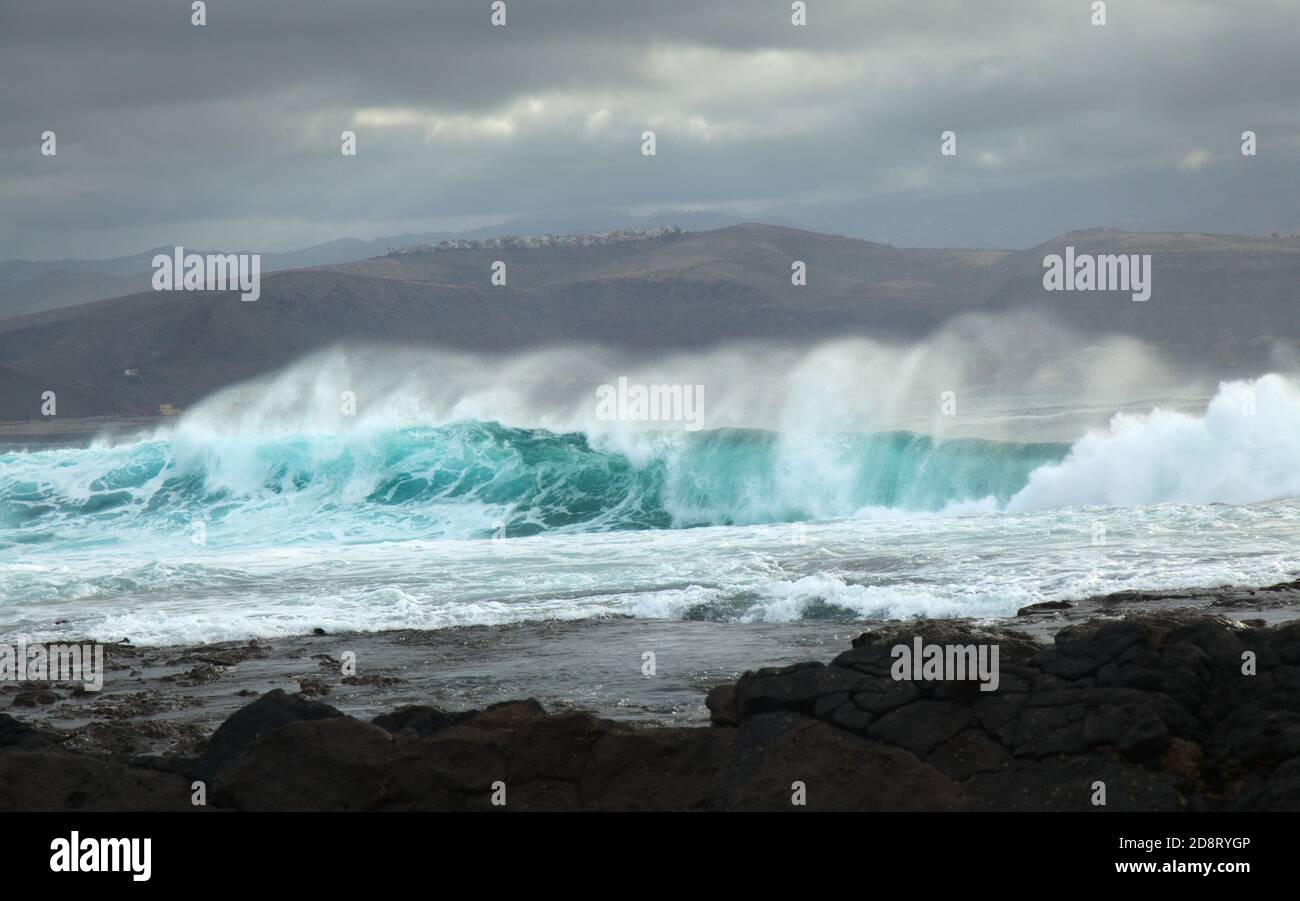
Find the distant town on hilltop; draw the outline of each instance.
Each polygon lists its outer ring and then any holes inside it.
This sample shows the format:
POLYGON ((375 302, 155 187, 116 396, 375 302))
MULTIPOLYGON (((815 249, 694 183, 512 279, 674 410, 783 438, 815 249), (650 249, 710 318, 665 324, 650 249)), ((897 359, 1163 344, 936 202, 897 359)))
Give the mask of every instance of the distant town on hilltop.
POLYGON ((475 239, 449 239, 433 244, 418 244, 406 245, 390 251, 389 256, 463 250, 515 249, 589 246, 646 241, 678 236, 684 233, 679 226, 664 226, 655 228, 617 229, 590 234, 578 235, 569 234, 553 235, 500 236, 475 239))

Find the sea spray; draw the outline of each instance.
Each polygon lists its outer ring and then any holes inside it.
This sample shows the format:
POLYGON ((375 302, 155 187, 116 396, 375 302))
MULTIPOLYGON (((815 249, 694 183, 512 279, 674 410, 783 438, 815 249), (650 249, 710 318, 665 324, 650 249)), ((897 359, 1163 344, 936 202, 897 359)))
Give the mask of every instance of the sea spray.
POLYGON ((1141 505, 1167 502, 1248 504, 1300 495, 1300 392, 1295 383, 1275 374, 1250 382, 1225 383, 1200 417, 1159 409, 1142 416, 1115 415, 1108 430, 1088 434, 1075 443, 1064 461, 1042 466, 1031 475, 1027 484, 1007 505, 1013 511, 1089 505, 1141 505))
POLYGON ((718 429, 696 432, 558 432, 478 420, 424 425, 375 417, 332 431, 322 418, 310 429, 223 427, 211 408, 140 441, 0 454, 0 634, 35 641, 86 638, 147 644, 293 635, 312 630, 418 629, 609 616, 756 621, 1013 615, 1021 605, 1133 589, 1286 582, 1300 575, 1294 483, 1298 413, 1293 383, 1274 377, 1224 386, 1201 417, 1163 411, 1128 417, 1071 445, 939 439, 918 433, 836 431, 824 420, 792 418, 782 430, 718 429), (204 523, 204 541, 192 542, 195 521, 204 523))

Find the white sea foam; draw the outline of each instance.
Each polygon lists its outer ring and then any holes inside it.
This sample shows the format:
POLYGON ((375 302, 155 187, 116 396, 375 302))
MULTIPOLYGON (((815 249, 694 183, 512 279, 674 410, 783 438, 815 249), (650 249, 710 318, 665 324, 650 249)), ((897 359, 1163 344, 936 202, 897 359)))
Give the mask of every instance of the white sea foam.
POLYGON ((1157 409, 1145 415, 1116 414, 1107 432, 1092 432, 1075 443, 1066 459, 1059 464, 1042 466, 1031 475, 1028 484, 1007 505, 1013 511, 1089 505, 1142 505, 1167 502, 1244 504, 1300 496, 1300 393, 1295 384, 1275 374, 1250 382, 1234 382, 1223 385, 1201 417, 1157 409))
MULTIPOLYGON (((953 379, 962 411, 979 395, 978 360, 1006 351, 1003 341, 977 330, 982 350, 945 362, 943 341, 902 352, 869 342, 846 342, 803 353, 757 358, 734 348, 651 363, 626 374, 648 382, 701 383, 717 404, 698 435, 622 429, 589 421, 586 388, 610 380, 609 358, 555 353, 512 358, 495 370, 476 357, 367 370, 348 354, 325 355, 260 383, 220 393, 145 441, 0 455, 0 635, 42 640, 79 636, 154 644, 330 631, 423 628, 598 616, 761 620, 1011 614, 1025 604, 1123 589, 1274 583, 1300 574, 1300 390, 1283 374, 1223 385, 1203 407, 1133 405, 1067 447, 944 442, 869 434, 898 424, 899 411, 953 379), (338 412, 342 390, 358 392, 358 417, 338 412), (483 540, 503 520, 511 524, 505 542, 483 540), (206 544, 190 542, 195 518, 206 523, 206 544)), ((1098 360, 1153 377, 1160 367, 1146 358, 1125 364, 1121 346, 1052 370, 1083 387, 1073 400, 1091 413, 1123 382, 1091 372, 1098 360)), ((1016 434, 1033 402, 1020 398, 1016 417, 980 419, 981 427, 1016 434)), ((1051 383, 1040 366, 1030 373, 1035 384, 1051 383)))

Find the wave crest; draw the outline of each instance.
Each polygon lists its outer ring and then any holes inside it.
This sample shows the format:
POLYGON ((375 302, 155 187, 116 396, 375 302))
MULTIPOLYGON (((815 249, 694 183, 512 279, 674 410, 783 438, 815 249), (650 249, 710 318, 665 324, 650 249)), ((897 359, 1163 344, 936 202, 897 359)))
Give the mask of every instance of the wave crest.
POLYGON ((1108 431, 1087 434, 1072 445, 949 439, 902 431, 867 434, 723 429, 694 433, 561 433, 476 421, 417 427, 367 426, 336 434, 256 434, 180 428, 136 443, 0 455, 0 542, 9 546, 54 540, 117 542, 124 528, 177 534, 196 520, 225 526, 213 540, 257 546, 330 539, 361 542, 427 538, 517 537, 552 531, 605 531, 826 520, 893 513, 1023 511, 1097 505, 1136 506, 1166 502, 1246 504, 1300 495, 1300 390, 1278 375, 1224 385, 1201 417, 1166 411, 1115 416, 1108 431))

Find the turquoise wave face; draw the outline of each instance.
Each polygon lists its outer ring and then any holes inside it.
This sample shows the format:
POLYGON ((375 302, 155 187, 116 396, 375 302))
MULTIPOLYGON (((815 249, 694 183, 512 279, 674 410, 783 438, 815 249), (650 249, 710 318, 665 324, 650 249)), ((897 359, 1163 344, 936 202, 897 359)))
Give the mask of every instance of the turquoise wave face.
POLYGON ((791 440, 770 432, 739 430, 633 436, 633 446, 615 449, 578 434, 557 434, 474 421, 443 426, 276 438, 182 437, 109 447, 0 454, 0 546, 53 540, 112 541, 119 528, 175 531, 199 522, 224 524, 221 534, 253 544, 286 543, 318 537, 362 541, 433 537, 453 538, 516 537, 552 531, 604 531, 770 523, 851 516, 867 507, 930 512, 973 501, 999 507, 1024 486, 1033 469, 1063 459, 1068 446, 963 440, 937 441, 928 436, 903 432, 791 440))
POLYGON ((129 444, 0 454, 0 634, 43 640, 92 637, 158 644, 294 635, 319 627, 332 631, 425 628, 598 616, 781 621, 820 617, 1009 616, 1024 605, 1130 589, 1271 584, 1295 579, 1300 493, 1300 394, 1289 380, 1273 376, 1223 386, 1202 417, 1166 411, 1114 418, 1108 431, 1087 432, 1070 446, 934 439, 911 433, 827 434, 813 430, 559 434, 471 421, 436 427, 398 428, 363 419, 341 434, 289 434, 277 409, 190 415, 154 438, 129 444))

